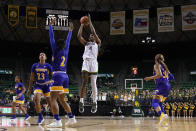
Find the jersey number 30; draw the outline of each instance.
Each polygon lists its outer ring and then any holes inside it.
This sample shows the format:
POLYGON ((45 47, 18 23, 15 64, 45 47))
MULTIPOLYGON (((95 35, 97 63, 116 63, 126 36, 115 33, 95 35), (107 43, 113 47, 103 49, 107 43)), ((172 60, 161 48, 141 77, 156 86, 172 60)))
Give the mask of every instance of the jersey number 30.
POLYGON ((62 67, 66 66, 65 65, 65 57, 63 55, 61 58, 62 61, 60 65, 62 67))

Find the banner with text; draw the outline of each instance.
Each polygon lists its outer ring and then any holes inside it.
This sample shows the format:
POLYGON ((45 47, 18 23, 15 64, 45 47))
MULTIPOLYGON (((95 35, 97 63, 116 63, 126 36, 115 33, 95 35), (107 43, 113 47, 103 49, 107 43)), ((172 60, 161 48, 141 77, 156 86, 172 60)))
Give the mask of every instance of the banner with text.
POLYGON ((16 26, 19 22, 19 6, 15 5, 8 5, 8 22, 12 27, 16 26))
POLYGON ((110 15, 110 35, 116 35, 125 34, 125 11, 121 11, 119 12, 111 12, 110 15))
POLYGON ((188 6, 183 6, 181 7, 182 17, 182 30, 196 30, 196 5, 190 5, 188 6))
POLYGON ((26 27, 29 28, 37 28, 37 7, 28 7, 27 5, 26 10, 26 27))
POLYGON ((149 10, 147 9, 143 10, 133 10, 133 33, 136 34, 149 33, 149 10))
POLYGON ((164 8, 157 8, 157 12, 158 24, 158 32, 169 32, 174 31, 174 8, 172 7, 166 7, 164 8))
POLYGON ((47 29, 48 31, 50 23, 52 20, 52 19, 56 19, 56 20, 53 25, 52 24, 54 30, 57 30, 68 31, 69 27, 69 12, 64 10, 54 10, 46 9, 46 16, 47 14, 46 20, 46 24, 45 29, 47 29))

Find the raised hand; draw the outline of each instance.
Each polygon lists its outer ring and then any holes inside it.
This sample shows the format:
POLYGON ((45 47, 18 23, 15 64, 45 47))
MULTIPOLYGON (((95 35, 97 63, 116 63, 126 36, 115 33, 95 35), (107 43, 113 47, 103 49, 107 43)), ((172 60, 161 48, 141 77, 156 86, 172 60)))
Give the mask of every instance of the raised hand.
POLYGON ((91 19, 91 17, 89 13, 88 16, 89 24, 92 24, 91 19))
POLYGON ((73 31, 74 27, 72 22, 69 22, 69 30, 72 31, 73 31))
POLYGON ((53 25, 55 23, 56 19, 57 18, 53 18, 50 22, 49 25, 53 25))

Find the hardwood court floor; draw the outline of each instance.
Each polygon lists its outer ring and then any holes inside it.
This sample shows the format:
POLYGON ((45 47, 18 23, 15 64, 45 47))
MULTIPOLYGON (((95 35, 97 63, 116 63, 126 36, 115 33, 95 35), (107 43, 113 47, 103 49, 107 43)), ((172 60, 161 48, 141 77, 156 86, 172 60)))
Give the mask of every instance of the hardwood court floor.
MULTIPOLYGON (((39 126, 35 125, 37 118, 32 116, 29 122, 32 125, 29 125, 23 121, 24 118, 17 118, 16 123, 15 125, 11 124, 11 122, 8 117, 1 117, 0 120, 0 131, 52 131, 196 131, 196 117, 194 118, 182 118, 184 117, 178 118, 169 118, 169 126, 167 127, 162 127, 157 125, 158 119, 159 118, 140 118, 126 117, 122 119, 118 117, 112 119, 109 117, 104 117, 98 116, 100 117, 77 117, 78 122, 74 127, 70 128, 65 127, 61 128, 56 128, 52 129, 52 128, 48 129, 44 126, 46 125, 39 126)), ((53 118, 49 118, 45 119, 45 124, 51 123, 52 119, 53 118)), ((62 117, 62 121, 64 124, 67 119, 62 117)))

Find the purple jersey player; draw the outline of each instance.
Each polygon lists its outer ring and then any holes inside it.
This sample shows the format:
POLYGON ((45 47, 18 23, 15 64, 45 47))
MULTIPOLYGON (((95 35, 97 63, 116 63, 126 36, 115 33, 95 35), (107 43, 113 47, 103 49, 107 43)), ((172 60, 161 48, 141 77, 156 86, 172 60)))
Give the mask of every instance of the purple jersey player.
POLYGON ((69 93, 68 84, 69 86, 69 79, 67 73, 66 74, 67 69, 67 65, 68 55, 71 37, 72 36, 73 24, 71 23, 69 23, 69 31, 66 40, 61 39, 56 42, 55 43, 54 33, 52 28, 52 24, 57 20, 55 19, 53 19, 50 24, 49 31, 50 40, 52 51, 52 59, 53 63, 52 64, 54 72, 53 71, 52 79, 54 82, 52 87, 50 88, 51 92, 51 101, 54 118, 54 122, 46 126, 50 128, 55 127, 62 127, 62 123, 59 116, 59 109, 58 105, 57 100, 58 99, 60 103, 63 107, 64 109, 67 113, 69 119, 68 122, 65 123, 65 127, 66 126, 72 125, 76 123, 76 120, 71 111, 71 109, 68 103, 64 100, 66 92, 67 93, 69 93))

